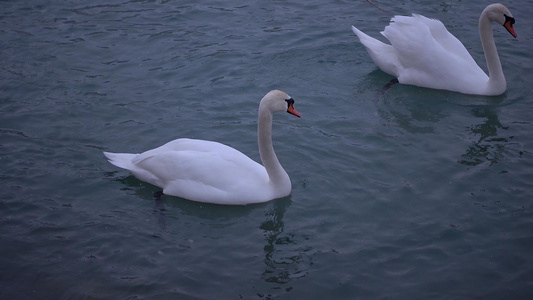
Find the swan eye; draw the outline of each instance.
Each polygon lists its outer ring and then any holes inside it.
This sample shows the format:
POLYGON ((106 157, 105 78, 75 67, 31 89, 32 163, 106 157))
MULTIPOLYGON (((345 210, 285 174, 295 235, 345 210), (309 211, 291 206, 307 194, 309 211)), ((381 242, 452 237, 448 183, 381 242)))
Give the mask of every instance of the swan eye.
POLYGON ((515 19, 512 17, 510 17, 505 14, 504 13, 505 20, 504 24, 508 22, 510 22, 511 26, 512 28, 512 25, 515 23, 515 19))
POLYGON ((294 103, 294 99, 292 98, 288 98, 290 99, 285 99, 285 100, 287 103, 288 107, 292 106, 294 103))

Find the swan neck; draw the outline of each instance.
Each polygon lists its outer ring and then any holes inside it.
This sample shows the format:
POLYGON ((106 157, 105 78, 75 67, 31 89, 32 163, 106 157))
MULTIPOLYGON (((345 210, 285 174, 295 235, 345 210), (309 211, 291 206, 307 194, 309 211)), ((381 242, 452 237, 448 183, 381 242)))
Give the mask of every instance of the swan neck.
POLYGON ((479 22, 479 31, 480 37, 486 60, 489 74, 489 82, 491 82, 491 85, 498 84, 503 84, 505 87, 505 79, 501 64, 497 50, 494 40, 492 28, 492 22, 488 15, 487 10, 484 10, 480 17, 479 22))
POLYGON ((260 106, 258 120, 258 144, 261 161, 267 172, 271 183, 277 184, 279 183, 286 182, 288 176, 287 174, 281 165, 274 151, 271 132, 272 132, 272 122, 273 114, 267 109, 263 109, 260 106))

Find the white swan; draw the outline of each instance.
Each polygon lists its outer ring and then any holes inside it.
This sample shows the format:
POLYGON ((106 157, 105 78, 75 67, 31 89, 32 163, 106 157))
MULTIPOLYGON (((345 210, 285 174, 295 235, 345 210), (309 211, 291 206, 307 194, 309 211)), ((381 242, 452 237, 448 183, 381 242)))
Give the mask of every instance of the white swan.
POLYGON ((194 201, 230 205, 241 205, 264 202, 289 195, 291 191, 291 182, 288 175, 280 164, 273 148, 271 134, 273 113, 286 111, 300 118, 300 114, 293 108, 294 100, 282 91, 274 90, 266 94, 260 102, 258 116, 258 144, 262 165, 257 163, 242 153, 235 149, 217 142, 183 138, 174 140, 154 149, 138 154, 104 152, 110 163, 118 167, 128 170, 137 178, 162 188, 164 194, 176 196, 194 201))
POLYGON ((380 69, 396 77, 400 83, 430 88, 455 91, 467 94, 486 95, 498 95, 504 93, 506 89, 506 82, 492 33, 491 23, 495 22, 504 26, 513 37, 517 37, 513 25, 515 21, 508 9, 503 4, 491 4, 484 9, 479 19, 479 32, 489 72, 489 76, 479 67, 461 42, 446 29, 442 22, 415 14, 411 16, 394 16, 381 34, 390 40, 391 46, 368 36, 352 25, 352 30, 358 37, 367 50, 370 56, 380 69))

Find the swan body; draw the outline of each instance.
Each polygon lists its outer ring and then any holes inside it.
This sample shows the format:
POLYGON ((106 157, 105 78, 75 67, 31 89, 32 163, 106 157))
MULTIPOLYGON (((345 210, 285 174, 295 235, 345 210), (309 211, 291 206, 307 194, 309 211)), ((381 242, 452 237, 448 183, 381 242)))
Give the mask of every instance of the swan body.
POLYGON ((228 205, 242 205, 265 202, 274 199, 288 196, 291 191, 291 184, 289 176, 281 166, 273 149, 271 136, 272 120, 273 113, 285 111, 300 117, 299 113, 293 107, 294 100, 282 91, 275 90, 266 94, 260 103, 258 121, 258 143, 262 165, 254 161, 236 149, 217 142, 184 138, 173 140, 157 148, 138 154, 104 152, 110 163, 118 167, 128 170, 137 178, 162 188, 164 194, 180 197, 194 201, 228 205))
POLYGON ((489 76, 480 68, 461 42, 445 28, 442 22, 415 14, 411 16, 394 16, 381 34, 390 41, 390 45, 382 42, 367 35, 352 25, 352 29, 366 49, 372 59, 381 70, 396 77, 400 83, 436 89, 450 90, 467 94, 486 95, 498 95, 504 93, 506 89, 506 83, 492 33, 491 23, 495 22, 504 26, 516 38, 513 26, 515 21, 508 9, 503 4, 491 4, 486 7, 479 18, 479 31, 489 73, 489 76))

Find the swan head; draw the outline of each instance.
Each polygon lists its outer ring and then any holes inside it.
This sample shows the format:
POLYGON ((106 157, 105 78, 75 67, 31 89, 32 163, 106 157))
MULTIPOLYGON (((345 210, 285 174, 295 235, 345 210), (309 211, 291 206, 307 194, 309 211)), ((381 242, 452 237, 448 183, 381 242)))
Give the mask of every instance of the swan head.
POLYGON ((294 99, 284 92, 277 90, 272 90, 264 96, 260 103, 260 110, 266 109, 272 113, 283 112, 287 112, 298 117, 302 117, 294 108, 294 99))
POLYGON ((499 24, 504 26, 511 35, 516 38, 517 35, 513 27, 515 20, 512 15, 510 11, 504 5, 497 3, 487 6, 482 14, 486 14, 490 21, 495 22, 499 24))

